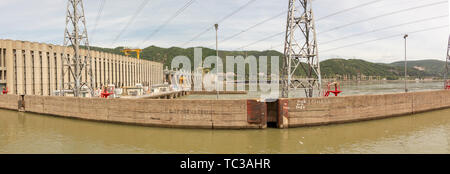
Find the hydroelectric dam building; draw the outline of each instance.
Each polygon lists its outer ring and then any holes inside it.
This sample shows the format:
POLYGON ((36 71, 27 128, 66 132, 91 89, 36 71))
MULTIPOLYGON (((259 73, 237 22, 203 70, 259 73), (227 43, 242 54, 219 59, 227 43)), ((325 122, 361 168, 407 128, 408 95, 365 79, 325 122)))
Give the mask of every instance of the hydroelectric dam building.
MULTIPOLYGON (((63 80, 61 78, 62 72, 68 68, 63 65, 63 54, 72 55, 73 49, 66 49, 62 46, 32 42, 22 41, 4 40, 0 39, 0 90, 7 86, 8 94, 25 95, 33 95, 48 96, 52 95, 54 91, 59 90, 62 82, 70 82, 69 74, 67 72, 63 80)), ((94 51, 90 51, 92 71, 93 83, 92 87, 97 89, 105 85, 113 84, 117 86, 134 86, 139 83, 145 86, 149 86, 163 83, 163 64, 156 62, 150 61, 109 53, 94 51)), ((91 83, 88 79, 88 68, 85 68, 82 74, 82 82, 91 83)), ((81 50, 82 58, 86 58, 87 50, 81 50)))

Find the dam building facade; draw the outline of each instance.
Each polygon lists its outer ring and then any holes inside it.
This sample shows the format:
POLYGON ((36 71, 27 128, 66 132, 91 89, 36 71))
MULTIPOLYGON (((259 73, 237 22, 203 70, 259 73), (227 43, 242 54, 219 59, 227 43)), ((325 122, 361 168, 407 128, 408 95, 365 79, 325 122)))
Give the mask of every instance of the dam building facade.
MULTIPOLYGON (((63 54, 72 55, 74 50, 66 49, 62 46, 32 42, 25 41, 3 40, 0 39, 0 91, 5 87, 8 89, 8 94, 51 96, 55 91, 60 90, 61 83, 68 82, 72 80, 67 73, 61 80, 62 72, 67 70, 67 66, 63 65, 63 54)), ((145 86, 150 86, 163 83, 163 64, 156 62, 145 60, 109 53, 94 51, 90 50, 93 82, 92 88, 97 89, 105 85, 113 84, 118 87, 131 86, 138 84, 142 84, 145 86)), ((82 81, 89 84, 92 82, 88 78, 88 68, 86 68, 82 74, 82 81)), ((82 57, 86 58, 86 50, 81 50, 82 57)))

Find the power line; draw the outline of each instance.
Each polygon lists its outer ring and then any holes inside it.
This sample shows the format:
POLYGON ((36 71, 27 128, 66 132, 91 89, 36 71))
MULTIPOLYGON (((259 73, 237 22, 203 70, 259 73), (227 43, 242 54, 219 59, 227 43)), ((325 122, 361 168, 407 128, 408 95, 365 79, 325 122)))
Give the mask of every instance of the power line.
POLYGON ((387 13, 369 18, 361 20, 360 20, 346 24, 332 28, 331 29, 318 33, 321 34, 326 33, 332 31, 346 27, 356 24, 360 23, 365 22, 383 17, 405 12, 414 10, 422 8, 433 6, 445 3, 447 3, 447 1, 445 0, 446 1, 441 1, 428 4, 422 5, 417 6, 400 10, 387 13))
MULTIPOLYGON (((366 44, 371 42, 380 41, 378 40, 383 40, 396 37, 403 36, 403 34, 394 34, 396 35, 392 35, 380 38, 370 40, 366 41, 358 42, 356 43, 343 46, 330 49, 322 51, 320 52, 326 52, 339 49, 345 48, 358 45, 366 44)), ((442 25, 444 26, 439 26, 425 29, 413 31, 411 32, 406 32, 409 34, 418 33, 422 32, 435 30, 448 27, 448 25, 442 25)))
POLYGON ((179 9, 161 25, 153 32, 144 39, 145 40, 138 45, 140 46, 144 44, 150 39, 157 33, 161 30, 174 19, 178 16, 190 6, 196 1, 194 0, 189 0, 183 7, 179 9))
POLYGON ((135 13, 133 15, 125 26, 115 38, 113 41, 113 46, 115 43, 123 34, 128 28, 135 20, 136 18, 141 12, 150 1, 151 0, 143 0, 143 1, 139 6, 139 7, 135 13))
MULTIPOLYGON (((352 25, 359 23, 365 22, 371 20, 377 19, 378 18, 396 14, 404 12, 427 7, 436 5, 448 2, 446 1, 440 1, 434 3, 418 6, 401 10, 392 12, 377 16, 354 22, 336 27, 327 31, 318 33, 319 34, 320 34, 335 30, 352 25)), ((267 37, 251 44, 249 44, 243 47, 240 48, 243 48, 248 47, 255 44, 272 38, 283 34, 283 32, 279 33, 275 34, 277 35, 272 35, 271 37, 267 37)), ((363 4, 353 7, 334 13, 333 14, 335 15, 343 13, 344 11, 348 11, 356 9, 357 6, 359 8, 370 4, 364 3, 366 4, 363 4)), ((332 16, 328 15, 321 18, 322 19, 327 18, 332 16)), ((374 3, 376 3, 372 1, 372 5, 374 3)))
MULTIPOLYGON (((249 0, 247 3, 240 7, 236 10, 214 23, 221 23, 228 19, 240 11, 252 3, 256 1, 257 0, 249 0)), ((188 41, 182 44, 182 48, 183 47, 193 41, 197 39, 209 31, 213 29, 212 25, 211 27, 206 28, 205 30, 196 35, 191 39, 188 41)))
POLYGON ((353 10, 359 8, 363 7, 376 3, 383 1, 385 0, 375 0, 373 1, 372 1, 365 3, 352 7, 336 12, 322 17, 317 19, 316 22, 333 16, 344 13, 345 12, 353 10))
POLYGON ((251 43, 239 48, 239 49, 243 49, 255 44, 261 42, 275 37, 285 33, 284 30, 283 32, 277 33, 273 35, 271 35, 267 37, 257 41, 251 43))
POLYGON ((92 41, 94 37, 94 36, 96 33, 98 24, 103 12, 104 7, 106 2, 106 0, 100 0, 100 4, 97 15, 95 22, 94 27, 91 38, 92 41))
MULTIPOLYGON (((376 29, 367 32, 363 32, 356 34, 346 36, 323 43, 319 43, 320 45, 324 45, 337 41, 347 39, 352 37, 359 36, 363 35, 380 31, 388 29, 394 28, 411 24, 419 23, 437 19, 444 18, 448 17, 448 15, 444 15, 440 16, 437 16, 424 19, 417 20, 400 24, 394 25, 387 27, 376 29)), ((274 48, 284 45, 284 43, 273 46, 271 47, 274 48)))
MULTIPOLYGON (((330 14, 322 17, 315 21, 317 22, 324 19, 340 14, 353 10, 367 6, 378 2, 385 1, 383 0, 375 0, 370 2, 361 4, 336 12, 330 14)), ((256 42, 253 42, 253 44, 246 45, 246 46, 240 48, 244 48, 260 42, 276 37, 275 35, 270 36, 272 37, 268 37, 264 39, 262 39, 256 42)), ((253 26, 243 32, 236 34, 236 36, 229 38, 233 38, 255 27, 253 27, 253 26)), ((270 20, 266 20, 256 25, 261 25, 261 24, 266 22, 270 20)), ((280 16, 284 13, 286 13, 289 11, 285 11, 281 14, 280 14, 276 16, 280 16)), ((283 32, 279 33, 276 35, 281 35, 285 33, 283 32)), ((269 19, 275 18, 275 16, 271 18, 269 19)), ((285 44, 283 43, 284 44, 279 44, 281 45, 285 44)))
POLYGON ((221 43, 227 42, 228 41, 246 32, 248 32, 248 31, 261 25, 278 17, 282 15, 287 13, 287 11, 283 11, 283 12, 269 18, 262 21, 247 28, 237 33, 226 38, 222 40, 221 39, 221 43))
POLYGON ((380 31, 390 29, 399 27, 403 26, 417 23, 426 22, 432 20, 443 18, 445 18, 449 16, 447 15, 443 15, 441 16, 437 16, 424 19, 417 20, 400 24, 398 24, 386 27, 375 29, 367 32, 363 32, 346 36, 340 38, 325 42, 326 43, 319 43, 322 45, 328 44, 333 42, 350 38, 357 36, 359 36, 363 35, 380 31))

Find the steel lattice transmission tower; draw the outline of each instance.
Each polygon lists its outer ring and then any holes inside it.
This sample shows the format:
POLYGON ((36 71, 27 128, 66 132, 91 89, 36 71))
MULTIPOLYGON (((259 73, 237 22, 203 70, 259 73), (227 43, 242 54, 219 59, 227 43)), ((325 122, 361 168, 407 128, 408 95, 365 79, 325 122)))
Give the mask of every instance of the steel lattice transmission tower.
POLYGON ((316 30, 313 13, 311 5, 311 0, 289 0, 289 9, 287 19, 287 23, 285 43, 283 67, 282 72, 282 98, 289 98, 289 89, 293 88, 296 89, 300 88, 305 90, 306 97, 320 96, 321 90, 321 77, 317 43, 316 30), (300 72, 304 72, 302 74, 305 78, 295 78, 295 74, 300 72))
POLYGON ((64 34, 64 49, 62 59, 63 57, 63 73, 61 74, 61 78, 60 95, 65 95, 65 90, 73 91, 74 97, 80 97, 82 89, 88 89, 92 97, 94 91, 91 85, 94 84, 92 75, 92 71, 90 51, 87 31, 86 26, 86 19, 84 13, 84 8, 82 0, 68 0, 67 9, 66 22, 66 26, 64 34), (83 46, 86 51, 84 57, 81 53, 81 46, 83 46), (67 54, 66 49, 72 49, 72 54, 67 54), (64 81, 65 77, 68 78, 66 82, 64 81), (85 78, 82 79, 84 73, 85 78))

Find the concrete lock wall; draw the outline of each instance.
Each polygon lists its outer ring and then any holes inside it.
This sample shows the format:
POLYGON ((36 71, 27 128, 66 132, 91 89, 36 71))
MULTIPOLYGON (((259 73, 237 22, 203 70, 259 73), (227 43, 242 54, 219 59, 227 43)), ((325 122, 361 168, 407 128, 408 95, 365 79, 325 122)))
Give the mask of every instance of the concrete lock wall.
POLYGON ((14 110, 18 110, 19 104, 19 96, 15 95, 0 95, 0 108, 3 109, 14 110))
POLYGON ((394 94, 359 96, 333 97, 327 98, 316 98, 308 99, 304 98, 296 99, 279 99, 279 105, 278 126, 282 128, 307 126, 358 121, 376 119, 394 116, 404 115, 433 110, 446 108, 450 108, 450 91, 437 91, 421 92, 394 94))
MULTIPOLYGON (((242 129, 252 129, 265 128, 266 124, 265 119, 259 119, 259 122, 249 121, 249 113, 247 100, 145 100, 141 100, 86 98, 29 96, 25 96, 25 111, 35 113, 91 120, 133 124, 152 126, 165 127, 193 128, 242 129)), ((265 117, 264 113, 254 117, 265 117)), ((255 101, 258 106, 262 104, 255 101)))
POLYGON ((445 91, 435 91, 393 94, 318 98, 281 99, 275 102, 259 102, 255 100, 164 100, 122 99, 80 98, 66 97, 38 96, 0 95, 0 108, 65 117, 110 122, 163 127, 221 129, 264 129, 270 124, 276 123, 279 128, 289 128, 305 126, 320 125, 368 120, 396 116, 405 115, 450 107, 450 90, 445 91))

